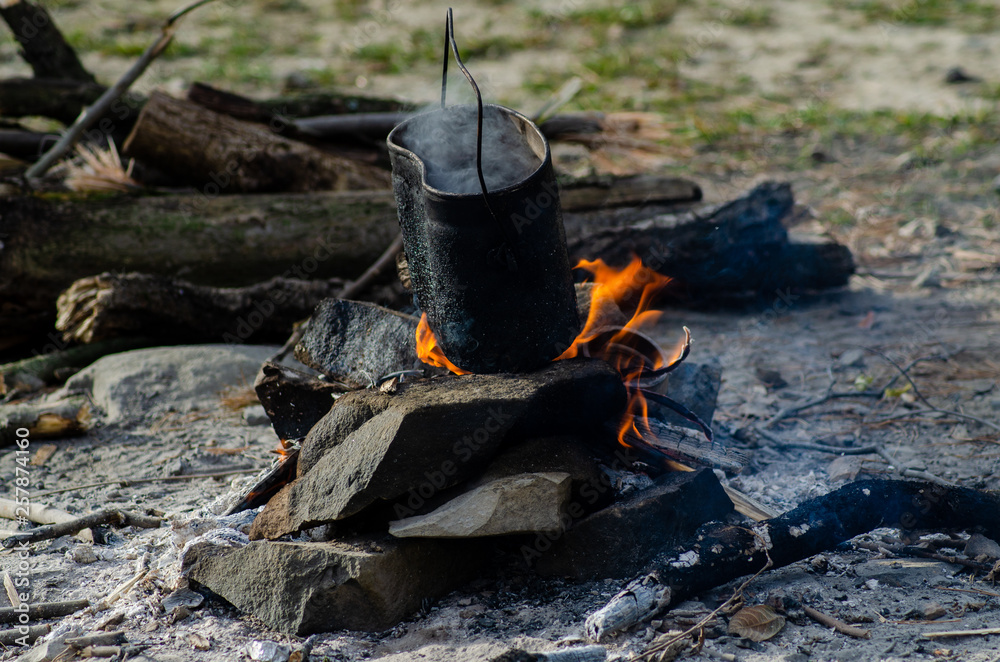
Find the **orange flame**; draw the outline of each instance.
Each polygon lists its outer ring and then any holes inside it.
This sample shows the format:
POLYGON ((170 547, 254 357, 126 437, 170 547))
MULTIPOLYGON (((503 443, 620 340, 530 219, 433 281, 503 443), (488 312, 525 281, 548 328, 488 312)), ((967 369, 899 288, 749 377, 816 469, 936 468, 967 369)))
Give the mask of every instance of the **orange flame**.
MULTIPOLYGON (((643 265, 639 257, 635 256, 625 268, 611 267, 602 260, 581 260, 575 268, 586 270, 592 275, 591 300, 587 319, 582 330, 567 349, 555 361, 581 356, 589 356, 603 358, 618 371, 626 383, 634 381, 645 370, 655 370, 667 364, 660 355, 652 356, 633 347, 637 337, 635 333, 654 324, 662 312, 651 308, 654 297, 672 280, 643 265), (626 324, 621 324, 622 315, 630 316, 626 324)), ((416 332, 417 355, 422 361, 431 365, 446 368, 456 374, 470 374, 449 361, 439 346, 423 313, 416 332)), ((636 424, 648 421, 648 402, 638 389, 630 389, 627 409, 618 431, 618 441, 627 447, 626 435, 631 432, 643 437, 636 424)), ((683 350, 683 340, 670 360, 679 358, 683 350)))
POLYGON ((439 346, 427 320, 427 313, 422 313, 416 332, 416 349, 418 358, 423 362, 433 366, 446 368, 455 374, 463 375, 471 373, 456 366, 446 357, 439 346))
MULTIPOLYGON (((601 260, 590 261, 582 260, 576 267, 590 272, 593 276, 590 307, 584 328, 572 344, 558 359, 572 358, 581 354, 603 358, 621 374, 625 382, 632 382, 645 370, 662 368, 665 364, 662 356, 649 357, 626 351, 635 332, 655 324, 662 311, 651 309, 651 305, 657 294, 672 280, 643 265, 635 255, 629 265, 620 269, 609 266, 601 260), (602 330, 610 325, 622 327, 605 338, 602 330), (620 316, 632 314, 624 325, 620 325, 620 316), (654 358, 653 365, 649 363, 648 358, 654 358)), ((648 402, 638 389, 631 389, 625 415, 618 429, 618 441, 627 447, 626 435, 631 431, 642 437, 642 432, 636 426, 636 421, 647 422, 648 402)), ((681 353, 679 347, 675 357, 681 353)))

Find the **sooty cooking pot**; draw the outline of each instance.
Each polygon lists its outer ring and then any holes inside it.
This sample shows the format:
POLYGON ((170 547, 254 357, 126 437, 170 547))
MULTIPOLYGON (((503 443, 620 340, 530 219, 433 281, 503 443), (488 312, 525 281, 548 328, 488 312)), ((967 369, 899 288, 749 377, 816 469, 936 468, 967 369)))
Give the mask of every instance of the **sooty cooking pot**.
POLYGON ((580 328, 555 178, 548 143, 538 128, 527 118, 509 108, 480 103, 448 106, 415 116, 398 125, 388 136, 394 193, 415 297, 446 357, 459 368, 476 373, 519 372, 537 369, 561 354, 578 334, 580 328))

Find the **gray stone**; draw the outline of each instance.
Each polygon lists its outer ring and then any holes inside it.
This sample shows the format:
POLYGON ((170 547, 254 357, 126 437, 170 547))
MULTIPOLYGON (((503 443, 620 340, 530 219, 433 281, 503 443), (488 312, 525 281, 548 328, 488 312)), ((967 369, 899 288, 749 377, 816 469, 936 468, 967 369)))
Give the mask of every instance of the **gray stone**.
POLYGON ((997 542, 978 533, 973 533, 967 543, 964 552, 969 558, 976 559, 980 557, 984 557, 990 560, 1000 559, 1000 546, 997 542))
MULTIPOLYGON (((473 482, 474 486, 504 477, 537 472, 565 472, 571 475, 571 498, 578 503, 586 503, 585 494, 589 494, 588 489, 600 484, 605 477, 599 466, 599 459, 594 457, 588 445, 580 437, 564 435, 529 439, 518 444, 504 448, 492 461, 484 473, 473 482)), ((609 490, 604 498, 595 500, 593 504, 588 504, 588 510, 595 510, 608 504, 613 496, 609 490)))
POLYGON ((72 377, 63 389, 67 393, 87 392, 95 404, 104 414, 106 423, 152 422, 171 412, 189 412, 218 402, 220 394, 229 389, 247 385, 265 360, 280 348, 273 346, 249 346, 219 344, 141 349, 105 356, 72 377))
POLYGON ((390 522, 389 533, 397 538, 469 538, 518 534, 559 530, 564 509, 570 499, 571 475, 564 472, 522 474, 495 479, 460 495, 428 514, 390 522))
MULTIPOLYGON (((656 390, 686 407, 707 424, 711 425, 721 384, 721 369, 717 363, 694 363, 684 362, 668 375, 667 382, 656 390)), ((656 409, 656 416, 663 421, 683 427, 698 429, 696 425, 672 411, 661 407, 656 409)))
POLYGON ((491 555, 479 553, 479 547, 468 541, 405 540, 364 538, 350 541, 311 543, 288 543, 257 541, 238 549, 214 549, 201 554, 189 568, 188 575, 193 587, 210 591, 245 612, 252 614, 274 629, 299 635, 342 629, 377 631, 388 629, 421 606, 423 600, 440 596, 452 590, 472 576, 491 555))
POLYGON ((306 373, 267 360, 261 367, 254 382, 254 389, 279 438, 296 440, 303 439, 312 427, 330 411, 335 401, 333 396, 342 389, 334 385, 322 381, 306 373))
POLYGON ((306 326, 302 339, 295 349, 295 356, 298 360, 332 378, 357 387, 366 387, 385 374, 422 366, 416 356, 415 339, 418 318, 404 314, 370 303, 338 299, 326 299, 319 304, 306 326))
MULTIPOLYGON (((310 470, 326 452, 342 443, 352 433, 373 417, 385 411, 393 401, 393 396, 371 389, 365 389, 342 394, 335 402, 331 396, 330 401, 334 406, 316 422, 309 426, 298 460, 298 475, 302 476, 310 470)), ((299 400, 294 400, 299 411, 309 411, 311 407, 310 401, 299 404, 299 400)))
MULTIPOLYGON (((402 385, 396 394, 387 397, 389 406, 334 445, 320 436, 327 423, 318 424, 316 434, 310 433, 303 444, 302 455, 311 454, 309 447, 318 443, 327 449, 310 464, 304 462, 297 479, 272 498, 254 524, 250 538, 276 538, 289 533, 350 517, 368 508, 407 496, 405 512, 397 512, 397 517, 412 515, 443 490, 479 474, 504 442, 527 438, 527 430, 542 435, 558 431, 591 435, 621 418, 626 397, 619 375, 603 361, 587 359, 556 361, 542 370, 528 374, 446 376, 402 385)), ((339 402, 327 416, 332 420, 338 416, 339 402)))
POLYGON ((733 504, 711 470, 703 469, 696 472, 671 472, 657 478, 653 486, 577 521, 553 540, 551 535, 541 534, 521 548, 523 556, 541 575, 570 577, 579 580, 598 578, 622 578, 631 577, 642 571, 657 554, 689 537, 705 522, 720 519, 733 511, 733 504))

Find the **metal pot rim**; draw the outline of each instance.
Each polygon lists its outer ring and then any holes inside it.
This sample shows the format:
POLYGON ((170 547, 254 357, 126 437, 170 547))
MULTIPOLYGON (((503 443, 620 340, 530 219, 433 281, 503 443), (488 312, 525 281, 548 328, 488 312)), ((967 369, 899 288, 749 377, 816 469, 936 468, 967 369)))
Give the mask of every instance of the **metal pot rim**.
MULTIPOLYGON (((469 193, 457 193, 441 190, 429 184, 427 180, 427 170, 424 161, 416 153, 396 143, 397 134, 402 132, 407 126, 424 117, 450 108, 468 108, 478 113, 477 104, 454 104, 445 109, 437 108, 414 115, 397 124, 387 137, 388 149, 416 163, 420 173, 422 186, 427 193, 444 200, 465 200, 483 196, 481 192, 469 193)), ((515 110, 498 104, 484 103, 482 108, 494 108, 521 121, 535 132, 544 148, 544 153, 537 168, 520 181, 505 187, 488 190, 490 195, 515 192, 529 184, 542 172, 551 159, 549 143, 537 125, 527 117, 515 110)))

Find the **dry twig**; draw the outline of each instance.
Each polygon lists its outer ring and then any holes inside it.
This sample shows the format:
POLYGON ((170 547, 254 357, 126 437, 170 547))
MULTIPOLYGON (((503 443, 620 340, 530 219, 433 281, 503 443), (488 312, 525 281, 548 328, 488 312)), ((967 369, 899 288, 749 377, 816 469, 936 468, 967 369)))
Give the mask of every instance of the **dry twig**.
POLYGON ((143 528, 157 528, 163 523, 160 518, 147 516, 116 509, 106 509, 65 522, 40 527, 5 538, 2 542, 3 547, 8 548, 56 538, 66 535, 71 535, 88 528, 107 525, 120 526, 133 526, 143 528))
POLYGON ((852 626, 842 621, 808 606, 804 605, 802 607, 806 615, 824 626, 832 628, 838 632, 856 638, 871 639, 871 632, 865 629, 852 626))
POLYGON ((188 13, 214 0, 197 0, 170 15, 163 24, 160 37, 150 45, 130 69, 93 104, 87 108, 56 144, 25 172, 25 179, 39 178, 69 151, 83 135, 129 88, 144 72, 153 61, 165 50, 172 40, 175 33, 177 21, 188 13))

